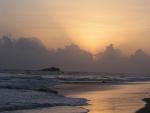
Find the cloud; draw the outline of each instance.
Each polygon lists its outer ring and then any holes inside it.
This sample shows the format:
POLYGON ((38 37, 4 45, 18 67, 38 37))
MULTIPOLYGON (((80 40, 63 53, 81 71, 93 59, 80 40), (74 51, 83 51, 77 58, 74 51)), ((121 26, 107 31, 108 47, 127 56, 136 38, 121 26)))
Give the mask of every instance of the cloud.
POLYGON ((55 50, 46 48, 41 41, 36 38, 23 37, 18 39, 16 39, 6 36, 4 36, 0 38, 0 69, 38 69, 46 67, 56 66, 61 68, 62 70, 69 71, 87 71, 108 72, 125 72, 146 73, 150 73, 149 66, 150 68, 150 56, 142 50, 140 49, 136 51, 136 52, 129 56, 124 56, 120 50, 115 48, 113 44, 108 45, 104 51, 98 54, 97 54, 94 59, 93 55, 86 51, 81 49, 77 45, 73 44, 55 50))
POLYGON ((28 68, 32 68, 44 65, 46 62, 45 57, 46 59, 49 55, 49 53, 48 51, 44 46, 38 39, 34 38, 21 38, 16 40, 9 37, 3 36, 0 40, 0 68, 11 68, 15 69, 16 68, 20 68, 24 69, 30 67, 28 68))
POLYGON ((76 70, 85 71, 92 65, 87 65, 92 63, 92 55, 89 53, 83 50, 82 50, 77 46, 73 44, 70 45, 65 47, 66 48, 55 50, 50 50, 45 47, 41 42, 41 41, 35 38, 26 38, 12 39, 11 37, 3 36, 0 40, 0 68, 3 69, 39 69, 45 67, 54 66, 58 66, 65 70, 76 70))
POLYGON ((108 46, 104 52, 97 55, 97 59, 99 59, 95 62, 96 66, 95 64, 96 71, 97 70, 108 72, 127 72, 134 73, 132 72, 137 73, 148 73, 150 72, 148 68, 150 65, 150 56, 141 49, 137 50, 135 53, 130 56, 126 57, 128 56, 123 56, 122 52, 118 49, 114 48, 114 44, 113 46, 112 44, 108 46))
POLYGON ((113 44, 109 44, 111 45, 107 46, 104 52, 100 53, 95 57, 97 57, 97 61, 95 63, 96 65, 95 69, 98 70, 98 69, 102 71, 111 72, 116 71, 116 72, 118 71, 119 72, 123 70, 122 68, 125 68, 121 66, 124 66, 124 61, 125 63, 126 58, 123 57, 120 50, 116 49, 115 49, 113 44))
POLYGON ((86 71, 92 68, 92 66, 93 58, 91 54, 85 51, 80 49, 77 45, 73 44, 72 44, 68 46, 66 46, 66 47, 62 49, 58 49, 56 52, 55 57, 56 55, 57 60, 59 63, 60 67, 64 67, 67 70, 79 70, 86 71))

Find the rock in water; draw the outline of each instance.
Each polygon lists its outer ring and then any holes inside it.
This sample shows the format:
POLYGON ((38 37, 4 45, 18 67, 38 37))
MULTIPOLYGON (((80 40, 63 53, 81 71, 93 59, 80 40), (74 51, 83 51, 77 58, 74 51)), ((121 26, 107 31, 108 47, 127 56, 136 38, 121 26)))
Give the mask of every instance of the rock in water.
POLYGON ((41 71, 54 72, 60 72, 62 71, 58 68, 56 67, 52 67, 50 68, 46 68, 39 70, 41 71))

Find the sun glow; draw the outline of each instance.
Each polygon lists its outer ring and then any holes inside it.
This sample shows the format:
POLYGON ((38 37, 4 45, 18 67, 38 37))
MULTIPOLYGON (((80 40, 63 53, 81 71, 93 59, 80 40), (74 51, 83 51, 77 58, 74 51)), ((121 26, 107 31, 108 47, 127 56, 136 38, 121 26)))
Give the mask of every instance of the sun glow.
POLYGON ((77 43, 80 47, 85 49, 85 50, 89 51, 94 54, 95 53, 99 50, 97 49, 100 49, 100 44, 101 46, 102 40, 101 42, 99 38, 90 38, 86 37, 88 38, 77 38, 76 37, 75 42, 77 42, 77 43))
POLYGON ((20 37, 24 36, 25 37, 38 37, 44 43, 46 47, 51 48, 60 48, 70 44, 70 43, 74 43, 81 47, 81 49, 87 50, 93 54, 103 50, 108 44, 112 43, 116 46, 121 46, 121 49, 126 52, 135 50, 138 48, 142 48, 147 51, 150 52, 150 47, 148 47, 149 43, 150 32, 149 31, 150 27, 149 23, 150 15, 149 16, 150 6, 149 8, 150 1, 146 0, 145 1, 137 0, 125 0, 127 1, 119 0, 116 1, 112 0, 107 1, 105 0, 70 0, 66 2, 65 0, 35 0, 37 1, 31 0, 29 1, 25 0, 18 2, 18 0, 9 1, 5 0, 0 0, 0 7, 3 10, 0 10, 0 14, 2 18, 0 20, 0 35, 6 34, 10 34, 15 37, 15 36, 20 37), (10 8, 3 6, 10 5, 10 8), (2 11, 6 11, 5 13, 2 11))
POLYGON ((110 44, 115 44, 115 46, 119 46, 125 42, 126 42, 126 39, 124 38, 75 38, 74 41, 78 45, 83 49, 90 52, 90 53, 95 54, 99 53, 99 52, 104 50, 106 46, 108 46, 110 44), (118 40, 113 40, 116 39, 118 40))
POLYGON ((65 31, 69 37, 71 37, 73 43, 74 43, 81 47, 81 48, 90 52, 93 54, 95 54, 101 50, 108 41, 105 41, 108 39, 105 37, 108 37, 107 34, 113 32, 109 29, 105 28, 91 24, 87 22, 81 21, 83 22, 73 24, 72 22, 68 25, 72 25, 70 26, 64 26, 65 31))
POLYGON ((108 45, 112 43, 116 45, 117 46, 118 46, 123 43, 126 42, 127 38, 119 36, 120 35, 115 32, 114 33, 114 29, 120 29, 118 28, 114 27, 110 27, 110 25, 108 29, 106 25, 105 28, 101 27, 89 26, 91 25, 87 26, 82 26, 79 24, 75 24, 77 25, 72 26, 72 29, 67 29, 70 27, 66 28, 66 33, 67 33, 69 37, 71 37, 73 43, 77 44, 79 46, 83 49, 92 53, 92 54, 96 54, 100 51, 101 51, 108 45), (111 37, 110 35, 111 33, 111 37))

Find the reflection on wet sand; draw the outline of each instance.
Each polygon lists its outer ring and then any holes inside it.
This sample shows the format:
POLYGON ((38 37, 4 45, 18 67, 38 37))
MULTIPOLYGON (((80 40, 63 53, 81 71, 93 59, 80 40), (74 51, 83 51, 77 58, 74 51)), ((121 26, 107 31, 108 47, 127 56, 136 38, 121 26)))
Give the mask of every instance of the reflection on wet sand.
POLYGON ((117 85, 110 85, 92 84, 71 84, 62 86, 57 89, 63 94, 69 97, 72 97, 85 98, 89 100, 89 105, 83 107, 90 110, 90 113, 134 113, 140 108, 144 106, 144 103, 140 100, 143 98, 148 97, 148 96, 150 93, 150 83, 133 83, 135 84, 117 85))

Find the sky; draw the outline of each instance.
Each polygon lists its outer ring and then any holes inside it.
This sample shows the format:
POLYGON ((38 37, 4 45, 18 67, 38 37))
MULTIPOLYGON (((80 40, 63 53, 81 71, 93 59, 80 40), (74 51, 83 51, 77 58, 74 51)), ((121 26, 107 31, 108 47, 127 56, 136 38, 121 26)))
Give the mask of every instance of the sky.
POLYGON ((36 37, 42 41, 46 47, 51 48, 61 48, 71 43, 77 44, 81 48, 94 54, 100 51, 104 50, 105 47, 111 43, 123 50, 126 53, 130 53, 140 48, 147 52, 150 52, 150 45, 149 47, 150 39, 150 13, 150 0, 0 0, 0 35, 9 35, 12 37, 36 37))

